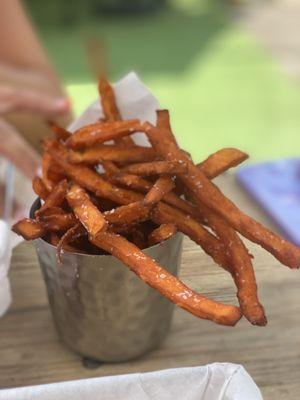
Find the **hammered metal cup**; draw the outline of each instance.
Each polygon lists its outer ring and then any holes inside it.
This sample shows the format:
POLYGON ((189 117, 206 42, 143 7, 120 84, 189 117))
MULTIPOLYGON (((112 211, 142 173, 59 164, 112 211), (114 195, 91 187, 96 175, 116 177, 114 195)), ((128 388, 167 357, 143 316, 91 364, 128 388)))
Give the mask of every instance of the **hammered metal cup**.
MULTIPOLYGON (((42 239, 36 239, 35 245, 40 265, 47 289, 49 301, 56 327, 61 338, 71 349, 83 356, 101 361, 112 362, 123 361, 135 358, 155 348, 161 340, 165 337, 169 330, 174 307, 172 303, 146 284, 114 257, 109 255, 89 255, 64 252, 62 256, 62 264, 58 264, 56 253, 56 248, 42 239)), ((177 275, 181 260, 182 242, 182 234, 178 233, 164 242, 143 250, 148 255, 173 274, 177 275)), ((40 204, 39 200, 32 205, 31 216, 40 204)))

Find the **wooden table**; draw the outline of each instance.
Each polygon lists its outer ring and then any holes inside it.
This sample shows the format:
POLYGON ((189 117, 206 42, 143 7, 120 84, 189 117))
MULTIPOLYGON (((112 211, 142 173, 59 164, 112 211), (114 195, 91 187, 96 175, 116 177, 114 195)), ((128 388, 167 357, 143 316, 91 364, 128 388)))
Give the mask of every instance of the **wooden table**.
MULTIPOLYGON (((255 266, 261 300, 265 306, 269 322, 266 328, 253 327, 243 319, 235 328, 228 328, 198 319, 180 309, 176 309, 171 331, 168 337, 155 351, 135 361, 118 364, 104 364, 94 369, 84 367, 80 358, 63 346, 55 332, 43 282, 33 247, 30 243, 21 243, 14 251, 11 268, 11 280, 14 303, 7 315, 0 320, 0 388, 13 387, 108 375, 148 371, 169 368, 200 365, 217 361, 239 363, 243 364, 261 389, 265 399, 277 400, 281 399, 298 400, 300 396, 300 304, 299 300, 300 280, 299 272, 283 267, 271 256, 256 246, 250 245, 250 250, 255 256, 255 266)), ((184 245, 184 251, 181 272, 181 278, 190 286, 214 298, 227 302, 235 301, 235 293, 234 286, 229 276, 219 268, 193 243, 186 238, 184 245)), ((250 203, 243 193, 236 190, 234 182, 229 178, 220 182, 236 201, 258 218, 268 222, 250 203)))

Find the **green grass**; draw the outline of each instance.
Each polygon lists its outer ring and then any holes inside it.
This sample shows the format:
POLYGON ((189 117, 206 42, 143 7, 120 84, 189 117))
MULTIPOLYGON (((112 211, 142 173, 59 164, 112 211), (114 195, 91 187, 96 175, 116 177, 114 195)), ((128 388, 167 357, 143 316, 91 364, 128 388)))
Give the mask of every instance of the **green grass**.
POLYGON ((283 74, 275 63, 246 32, 232 23, 221 6, 212 1, 181 1, 171 9, 166 9, 159 13, 140 18, 124 17, 99 17, 83 21, 80 26, 74 25, 62 28, 40 27, 42 38, 62 78, 73 101, 76 114, 80 113, 97 95, 96 87, 89 74, 83 49, 84 38, 91 35, 104 38, 109 50, 110 69, 112 79, 117 79, 130 70, 135 69, 160 101, 161 106, 170 110, 175 131, 185 149, 192 153, 196 162, 222 146, 235 146, 249 152, 253 159, 269 159, 298 155, 300 142, 300 91, 283 74))

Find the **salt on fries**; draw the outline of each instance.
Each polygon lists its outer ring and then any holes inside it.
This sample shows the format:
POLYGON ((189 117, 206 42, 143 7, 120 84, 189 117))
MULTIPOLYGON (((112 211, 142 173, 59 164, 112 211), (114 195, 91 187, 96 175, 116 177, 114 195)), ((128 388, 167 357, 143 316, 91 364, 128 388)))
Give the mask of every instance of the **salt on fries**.
POLYGON ((247 159, 247 154, 235 148, 224 148, 211 155, 198 165, 194 164, 189 154, 180 149, 172 132, 168 110, 157 111, 157 122, 155 126, 148 122, 142 123, 137 119, 124 121, 117 105, 113 88, 105 77, 99 80, 100 99, 105 117, 79 129, 73 135, 53 122, 48 123, 56 137, 44 139, 44 154, 42 164, 42 176, 34 178, 33 189, 44 202, 33 219, 24 219, 13 225, 13 230, 27 240, 42 238, 57 247, 59 261, 64 251, 91 254, 111 254, 120 260, 144 281, 174 303, 198 317, 231 326, 235 325, 243 314, 254 325, 264 326, 267 322, 264 309, 259 300, 251 256, 238 233, 260 245, 275 256, 280 261, 291 268, 300 268, 300 249, 269 230, 239 210, 217 187, 211 180, 217 176, 247 159), (195 292, 145 254, 141 249, 160 243, 174 235, 179 230, 197 243, 221 267, 231 274, 236 286, 239 306, 221 304, 195 292), (130 135, 141 131, 147 134, 151 148, 137 146, 130 135), (102 165, 104 172, 99 172, 98 165, 102 165))
POLYGON ((143 126, 138 119, 134 119, 136 120, 121 121, 103 122, 99 122, 92 124, 86 126, 78 130, 71 136, 66 140, 66 146, 74 149, 83 148, 97 144, 103 143, 110 140, 113 140, 127 136, 134 132, 143 131, 143 126))
POLYGON ((158 178, 158 179, 153 186, 149 191, 145 197, 144 202, 146 204, 154 204, 163 199, 167 193, 169 193, 175 186, 173 181, 171 178, 162 176, 162 177, 158 178))
POLYGON ((133 162, 151 161, 155 160, 157 156, 153 149, 149 147, 141 147, 135 146, 125 147, 122 145, 113 145, 103 144, 84 149, 70 152, 69 157, 69 161, 72 163, 81 163, 91 165, 97 165, 104 161, 109 161, 116 162, 122 165, 133 162))

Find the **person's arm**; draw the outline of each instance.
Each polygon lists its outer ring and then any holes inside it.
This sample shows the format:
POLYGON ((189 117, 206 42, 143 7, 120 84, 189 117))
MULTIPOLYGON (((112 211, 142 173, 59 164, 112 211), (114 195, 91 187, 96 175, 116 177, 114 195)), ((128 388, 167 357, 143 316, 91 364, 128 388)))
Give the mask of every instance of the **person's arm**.
MULTIPOLYGON (((64 96, 63 90, 58 78, 47 57, 38 39, 20 0, 1 0, 0 25, 0 84, 9 86, 16 91, 34 91, 41 99, 48 96, 56 97, 56 98, 64 96)), ((33 110, 24 109, 19 108, 8 114, 5 114, 5 118, 36 150, 40 151, 40 143, 42 138, 51 132, 45 123, 44 116, 39 115, 33 110)), ((54 117, 61 125, 66 126, 71 121, 70 107, 66 101, 66 107, 58 112, 54 117)))
POLYGON ((0 61, 21 70, 35 71, 48 76, 59 88, 59 83, 56 74, 49 61, 43 49, 38 40, 37 36, 23 7, 19 0, 1 0, 0 25, 0 61))

